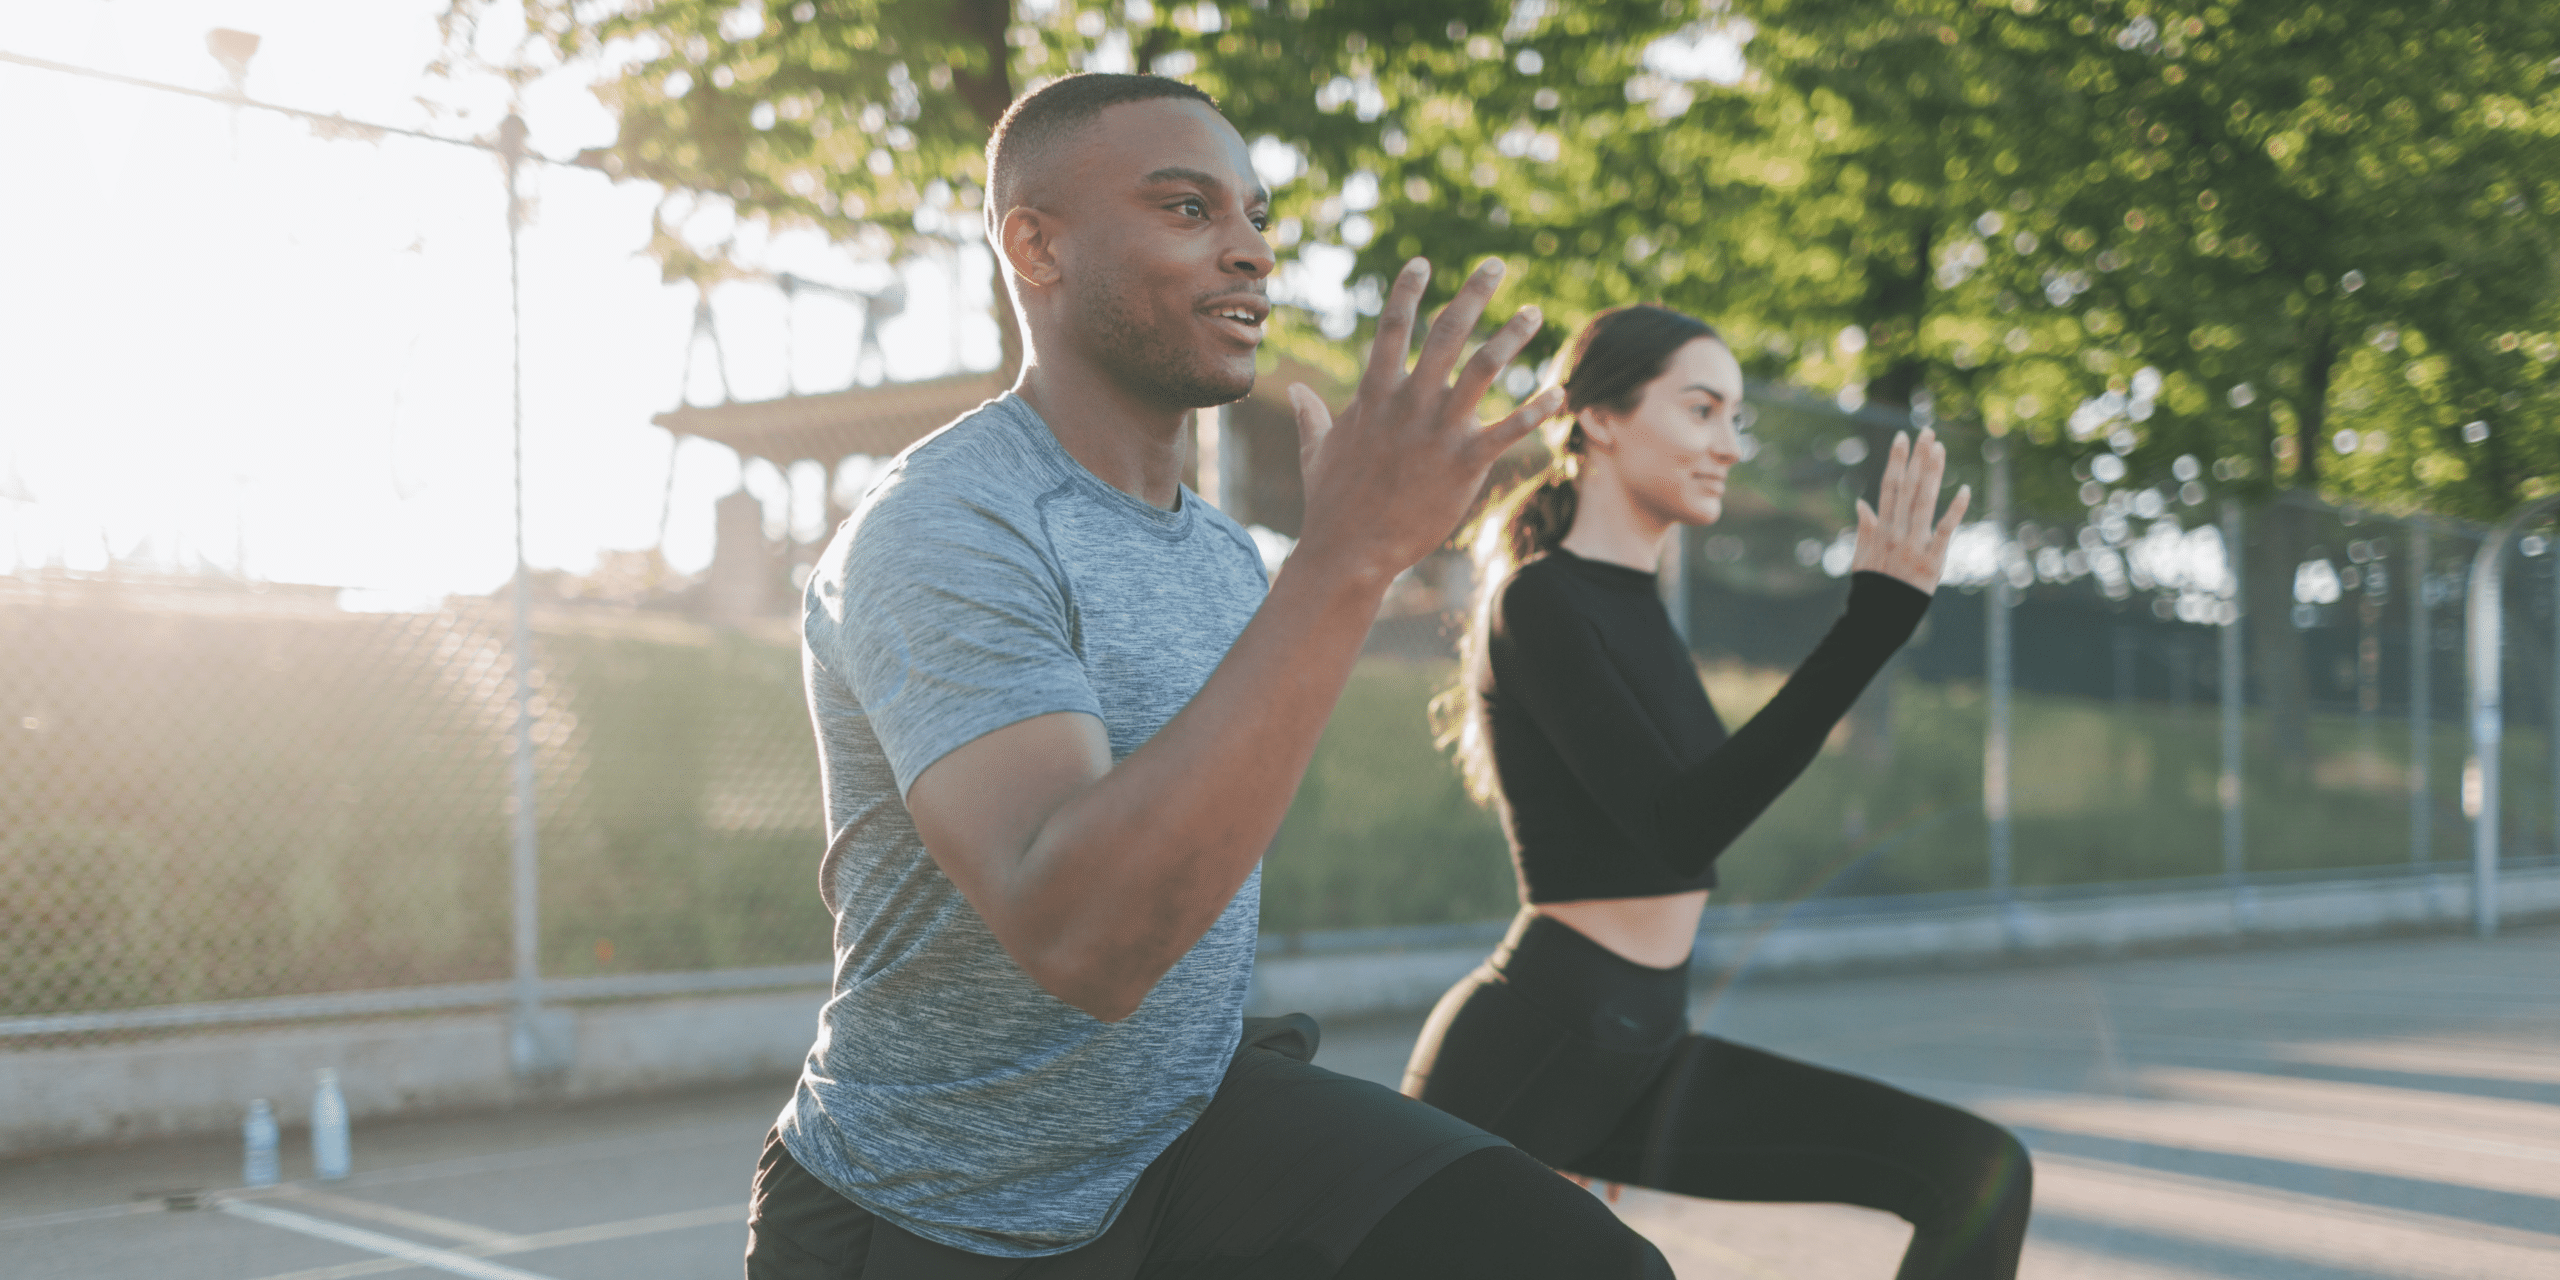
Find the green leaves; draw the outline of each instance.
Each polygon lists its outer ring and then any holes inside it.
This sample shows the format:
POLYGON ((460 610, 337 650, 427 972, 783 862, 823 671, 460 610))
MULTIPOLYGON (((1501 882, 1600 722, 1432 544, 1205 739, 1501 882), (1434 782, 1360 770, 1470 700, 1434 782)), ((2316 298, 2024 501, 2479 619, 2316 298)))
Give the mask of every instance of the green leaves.
MULTIPOLYGON (((559 54, 617 66, 601 91, 622 122, 612 162, 622 174, 726 196, 747 216, 813 224, 882 248, 973 233, 988 129, 1014 94, 1067 70, 1156 68, 1200 84, 1275 164, 1275 240, 1285 259, 1349 263, 1355 300, 1415 252, 1434 260, 1437 299, 1487 253, 1512 261, 1511 295, 1541 301, 1554 319, 1531 355, 1545 358, 1587 313, 1634 300, 1658 300, 1713 319, 1756 375, 1897 405, 1927 391, 1940 421, 1975 420, 2061 462, 2129 430, 2136 483, 2183 453, 2227 461, 2228 485, 2318 484, 2340 497, 2490 513, 2549 483, 2554 314, 2550 220, 2560 209, 2560 14, 2530 0, 2472 0, 2419 12, 2385 0, 2161 7, 2149 0, 1759 0, 1742 8, 1651 0, 1195 3, 968 0, 651 0, 585 19, 563 0, 534 0, 529 29, 559 54), (2382 326, 2432 343, 2425 358, 2369 345, 2382 326)), ((667 234, 655 246, 673 277, 708 279, 722 264, 667 234)), ((1332 344, 1312 324, 1280 324, 1274 338, 1307 357, 1332 344)))

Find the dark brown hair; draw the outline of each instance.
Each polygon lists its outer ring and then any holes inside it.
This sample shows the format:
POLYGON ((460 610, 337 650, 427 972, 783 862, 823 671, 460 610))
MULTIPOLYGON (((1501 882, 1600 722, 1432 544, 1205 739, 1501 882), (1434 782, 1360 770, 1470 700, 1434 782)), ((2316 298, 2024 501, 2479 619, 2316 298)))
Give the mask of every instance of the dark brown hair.
POLYGON ((1208 93, 1181 81, 1151 74, 1081 73, 1065 76, 1014 100, 993 128, 985 151, 989 191, 985 209, 991 227, 997 227, 1010 208, 1033 201, 1022 188, 1034 178, 1048 154, 1113 105, 1165 98, 1186 99, 1217 107, 1208 93))
POLYGON ((1549 432, 1550 459, 1546 466, 1489 501, 1480 519, 1460 542, 1474 560, 1473 589, 1456 682, 1433 699, 1429 710, 1438 745, 1453 751, 1471 794, 1481 803, 1493 804, 1497 786, 1489 747, 1477 727, 1479 708, 1471 673, 1484 647, 1491 596, 1522 563, 1556 549, 1572 528, 1578 504, 1578 463, 1586 441, 1575 416, 1593 406, 1623 415, 1636 409, 1646 386, 1661 376, 1674 352, 1701 338, 1722 341, 1714 329, 1699 319, 1659 305, 1639 304, 1603 311, 1584 325, 1570 346, 1566 360, 1564 430, 1549 432))

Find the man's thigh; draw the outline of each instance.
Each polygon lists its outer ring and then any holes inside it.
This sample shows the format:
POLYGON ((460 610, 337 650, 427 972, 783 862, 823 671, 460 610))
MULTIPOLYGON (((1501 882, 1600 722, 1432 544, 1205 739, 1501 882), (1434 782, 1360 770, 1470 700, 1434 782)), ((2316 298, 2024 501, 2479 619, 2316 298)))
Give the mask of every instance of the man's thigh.
POLYGON ((1254 1274, 1328 1276, 1402 1198, 1450 1164, 1476 1150, 1506 1146, 1492 1135, 1375 1083, 1344 1076, 1282 1053, 1250 1048, 1239 1055, 1206 1113, 1147 1174, 1164 1182, 1161 1194, 1148 1200, 1148 1275, 1181 1275, 1187 1270, 1217 1271, 1254 1258, 1266 1261, 1254 1274))
POLYGON ((1398 1202, 1445 1167, 1472 1152, 1506 1145, 1479 1129, 1379 1085, 1330 1072, 1302 1059, 1313 1050, 1313 1023, 1303 1023, 1304 1040, 1249 1034, 1204 1114, 1142 1174, 1123 1212, 1101 1238, 1069 1253, 1034 1259, 988 1259, 932 1244, 877 1218, 816 1180, 771 1137, 759 1166, 750 1218, 749 1280, 906 1280, 911 1277, 1005 1277, 1009 1280, 1124 1280, 1204 1274, 1289 1280, 1330 1276, 1398 1202))
POLYGON ((787 1152, 778 1129, 768 1133, 752 1186, 745 1270, 749 1280, 851 1280, 862 1275, 877 1220, 810 1174, 787 1152))

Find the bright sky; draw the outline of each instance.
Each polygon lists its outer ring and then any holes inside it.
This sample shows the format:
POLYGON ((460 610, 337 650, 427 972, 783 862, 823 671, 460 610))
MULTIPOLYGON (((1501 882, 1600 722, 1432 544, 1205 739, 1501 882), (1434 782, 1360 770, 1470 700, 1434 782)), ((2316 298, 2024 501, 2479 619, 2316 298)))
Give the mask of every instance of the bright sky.
MULTIPOLYGON (((255 578, 356 587, 350 603, 389 608, 496 587, 511 571, 507 268, 502 178, 485 153, 394 137, 375 142, 325 140, 287 118, 0 63, 0 215, 10 263, 0 334, 0 572, 53 564, 94 572, 112 555, 165 568, 245 564, 255 578)), ((523 237, 528 558, 537 565, 585 569, 601 551, 656 543, 672 441, 647 418, 674 405, 693 313, 690 286, 665 286, 639 252, 658 189, 537 165, 526 170, 534 220, 523 237)), ((0 20, 0 49, 210 90, 224 85, 204 34, 218 25, 262 36, 246 85, 252 98, 453 135, 488 133, 504 110, 500 86, 429 79, 439 0, 24 0, 0 20), (469 108, 468 118, 432 117, 418 96, 469 108)), ((787 332, 779 291, 747 282, 713 295, 737 399, 840 388, 851 381, 859 321, 845 304, 804 296, 787 332)), ((982 247, 906 264, 907 310, 880 331, 891 378, 917 378, 996 363, 982 247)), ((677 449, 665 549, 680 570, 708 563, 711 501, 745 482, 780 520, 783 477, 699 440, 677 449)), ((889 271, 801 232, 766 240, 712 205, 683 225, 704 244, 738 232, 746 260, 822 281, 867 284, 889 271)), ((552 74, 529 89, 523 105, 535 150, 560 157, 611 141, 614 122, 586 91, 584 68, 552 74)), ((691 399, 719 399, 708 343, 697 354, 691 399)))

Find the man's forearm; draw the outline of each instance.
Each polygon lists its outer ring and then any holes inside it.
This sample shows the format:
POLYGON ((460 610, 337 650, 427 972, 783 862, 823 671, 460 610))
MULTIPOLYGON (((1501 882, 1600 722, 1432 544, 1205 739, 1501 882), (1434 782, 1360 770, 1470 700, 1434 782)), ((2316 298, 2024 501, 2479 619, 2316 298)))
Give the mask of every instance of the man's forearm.
POLYGON ((1042 824, 1004 887, 1007 946, 1034 977, 1062 999, 1109 1021, 1127 1015, 1208 930, 1258 863, 1285 814, 1379 606, 1387 577, 1293 557, 1248 627, 1193 700, 1138 750, 1072 796, 1042 824))

